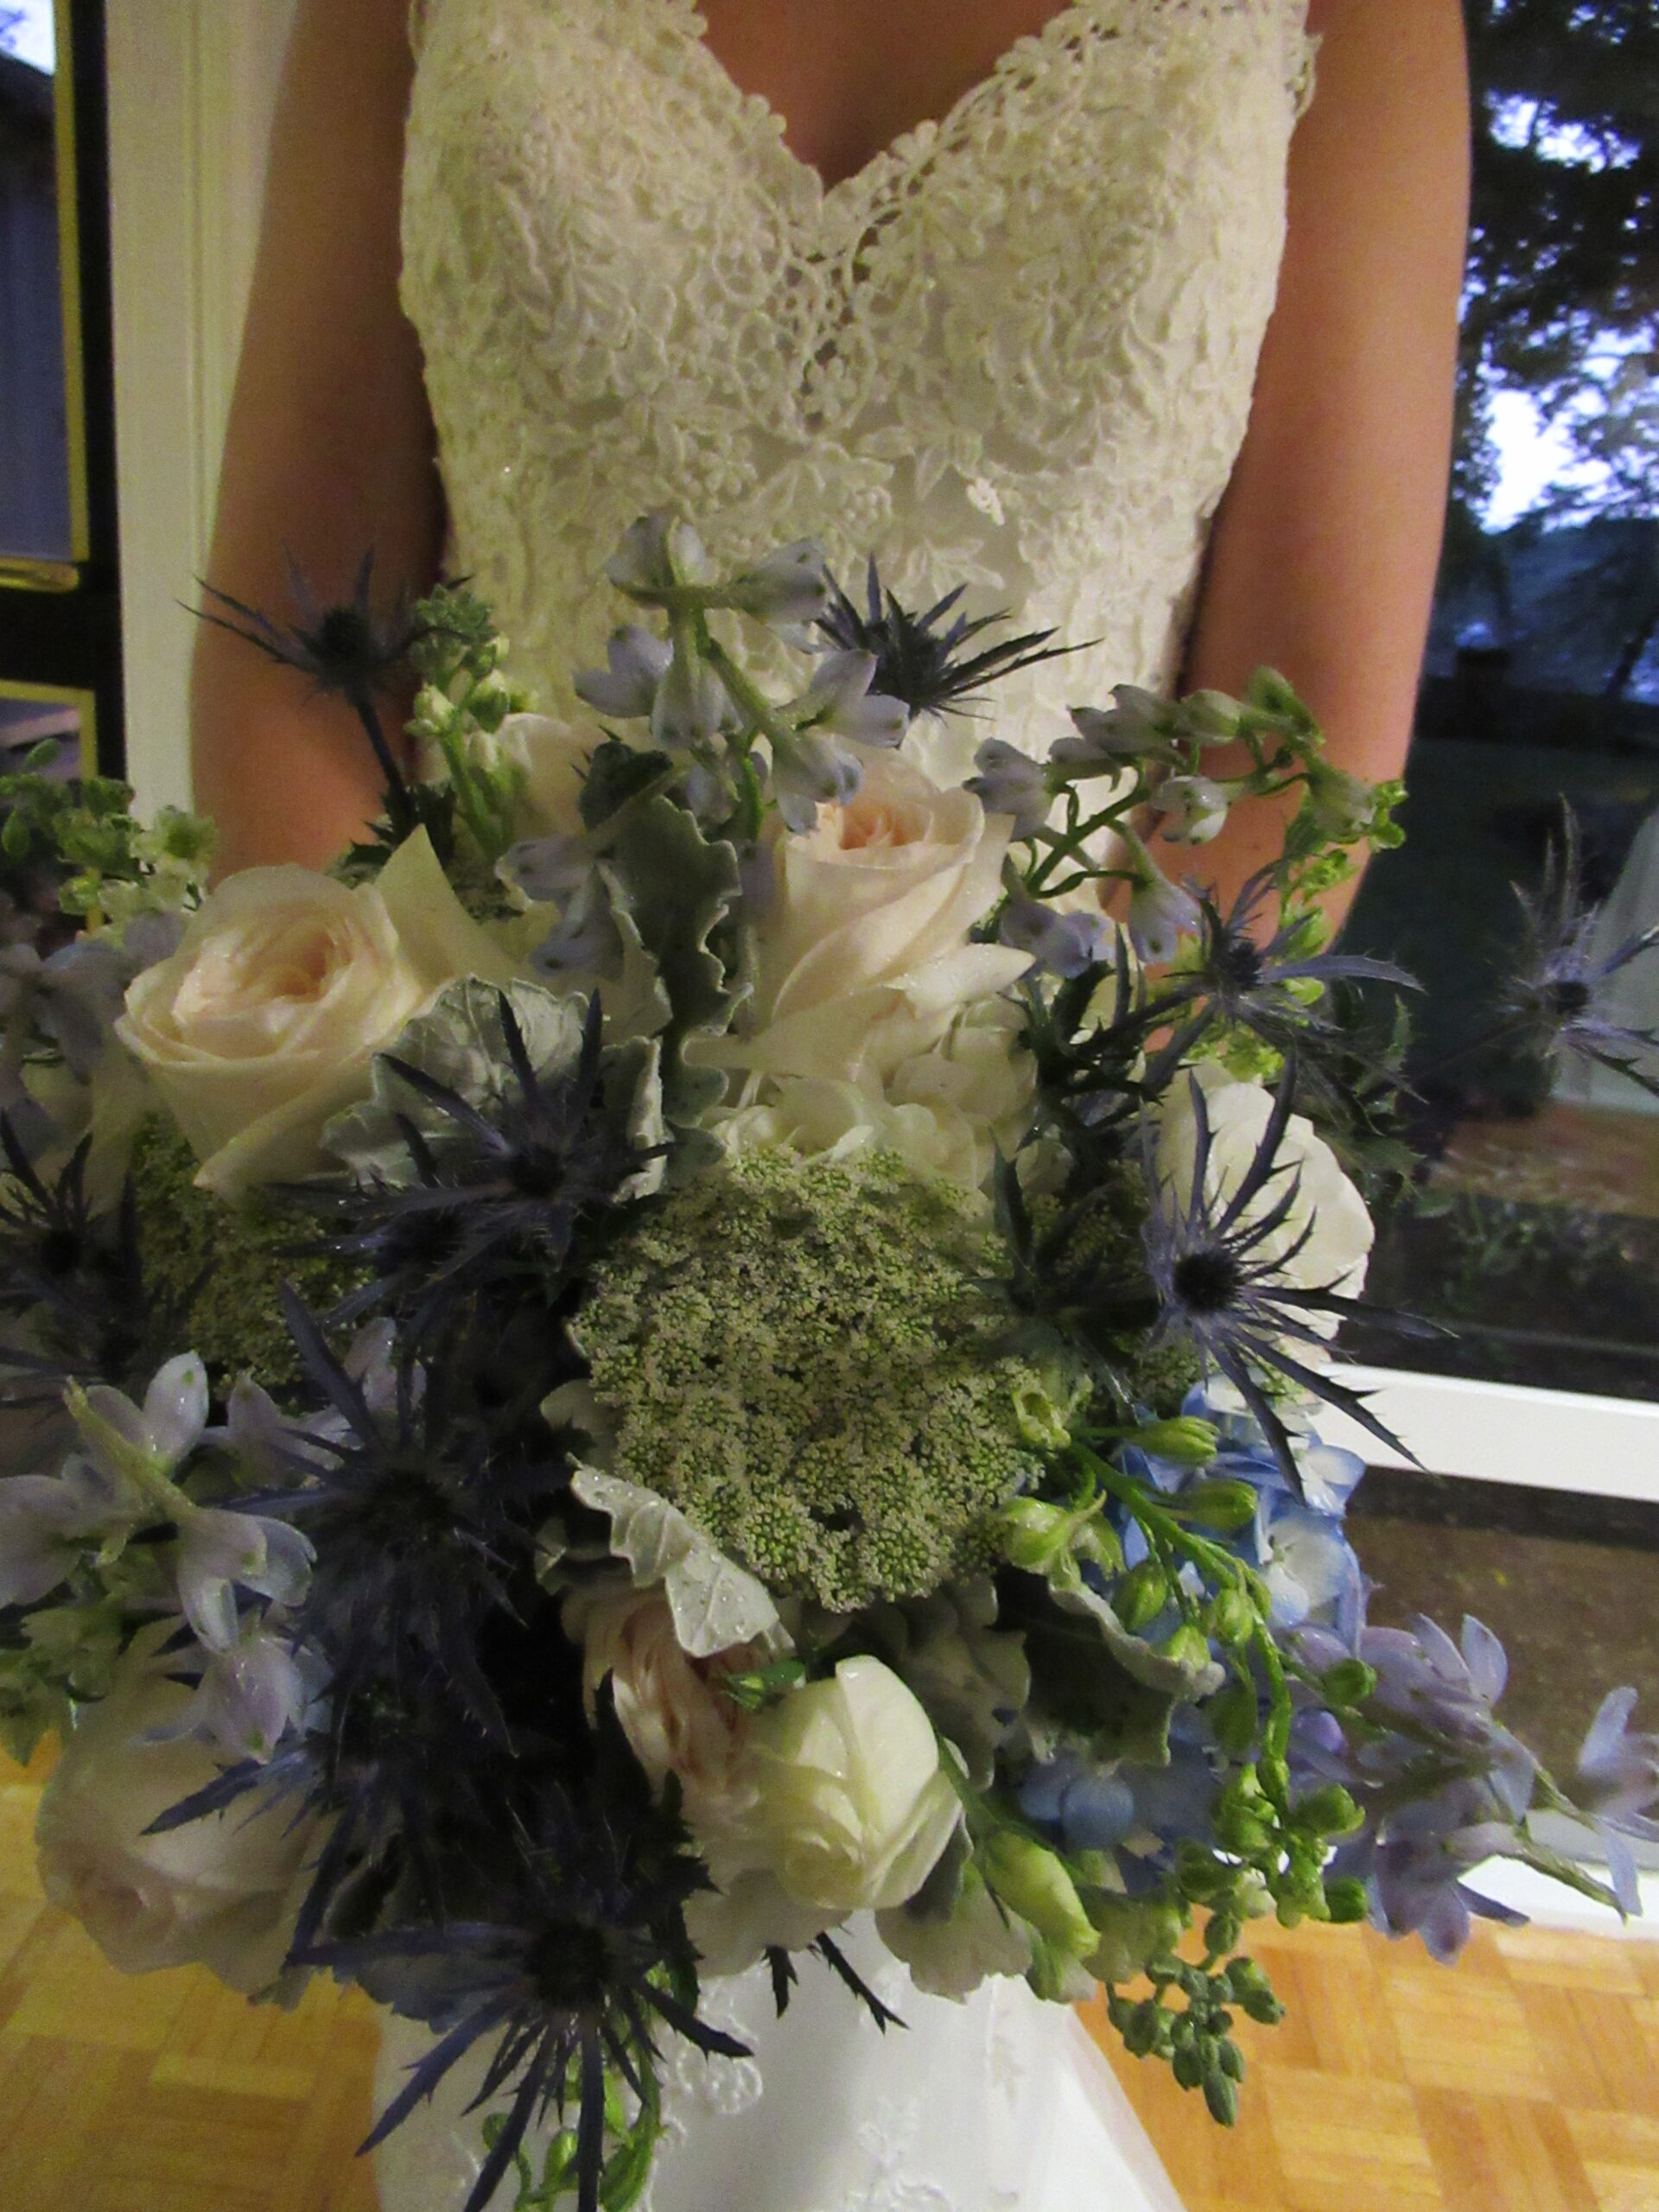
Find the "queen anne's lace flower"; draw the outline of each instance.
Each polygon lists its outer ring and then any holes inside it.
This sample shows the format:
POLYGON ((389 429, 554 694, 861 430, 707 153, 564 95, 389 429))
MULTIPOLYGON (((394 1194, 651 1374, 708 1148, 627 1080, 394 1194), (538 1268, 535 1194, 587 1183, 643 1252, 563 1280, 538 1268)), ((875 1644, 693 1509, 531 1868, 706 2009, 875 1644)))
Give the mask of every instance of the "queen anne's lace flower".
POLYGON ((594 1400, 614 1426, 613 1471, 669 1499, 772 1589, 807 1592, 839 1612, 880 1596, 920 1595, 995 1555, 990 1515, 1037 1472, 1039 1460, 1020 1433, 1019 1393, 1047 1389, 1049 1380, 1025 1358, 992 1357, 997 1314, 984 1300, 971 1202, 946 1185, 918 1179, 890 1154, 804 1162, 786 1151, 735 1156, 646 1217, 598 1268, 574 1333, 591 1364, 594 1400))

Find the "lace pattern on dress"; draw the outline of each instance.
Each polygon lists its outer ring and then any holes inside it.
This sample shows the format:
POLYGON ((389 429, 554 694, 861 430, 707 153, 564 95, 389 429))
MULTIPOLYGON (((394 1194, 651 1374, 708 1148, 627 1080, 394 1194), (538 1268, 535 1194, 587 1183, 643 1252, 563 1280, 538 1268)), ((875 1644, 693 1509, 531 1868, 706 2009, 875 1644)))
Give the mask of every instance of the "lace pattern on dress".
POLYGON ((1311 67, 1303 0, 1077 0, 1015 46, 942 123, 925 123, 830 189, 785 143, 780 118, 738 88, 709 47, 694 0, 422 0, 425 30, 410 125, 405 197, 405 303, 423 338, 460 566, 476 575, 550 711, 574 711, 568 672, 596 659, 617 610, 599 572, 637 513, 666 505, 713 525, 722 554, 750 555, 785 535, 817 535, 848 578, 873 550, 899 591, 923 596, 965 579, 982 605, 1052 625, 1087 649, 999 691, 999 727, 1042 749, 1067 701, 1171 675, 1207 529, 1241 443, 1283 244, 1285 156, 1311 67))

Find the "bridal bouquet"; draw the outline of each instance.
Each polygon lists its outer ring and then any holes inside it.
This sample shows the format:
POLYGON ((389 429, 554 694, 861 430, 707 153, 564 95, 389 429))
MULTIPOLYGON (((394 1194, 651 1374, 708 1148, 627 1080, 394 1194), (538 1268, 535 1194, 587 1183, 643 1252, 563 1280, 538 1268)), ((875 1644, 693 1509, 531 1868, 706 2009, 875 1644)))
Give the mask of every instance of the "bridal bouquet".
MULTIPOLYGON (((766 1962, 780 2009, 802 1972, 832 1972, 884 2019, 839 1939, 866 1912, 920 1990, 960 1997, 998 1974, 1065 2001, 1105 1984, 1122 2036, 1231 2119, 1242 2068, 1230 2023, 1280 2009, 1241 1945, 1251 1918, 1372 1920, 1449 1958, 1486 1902, 1462 1878, 1504 1853, 1611 1897, 1532 1834, 1529 1813, 1570 1802, 1496 1717, 1503 1656, 1484 1629, 1373 1629, 1342 1516, 1362 1464, 1319 1440, 1319 1399, 1376 1424, 1329 1370, 1328 1343, 1362 1289, 1372 1229, 1361 1190, 1399 1173, 1390 968, 1327 950, 1318 897, 1391 830, 1391 800, 1327 763, 1315 722, 1278 677, 1173 703, 1132 689, 1073 715, 1042 761, 990 735, 964 788, 930 782, 908 741, 1052 643, 834 585, 810 543, 727 574, 688 526, 651 518, 631 531, 609 574, 636 613, 578 686, 590 726, 538 718, 509 683, 486 609, 459 588, 378 621, 369 588, 287 629, 226 601, 216 618, 354 707, 386 777, 385 819, 328 873, 262 867, 204 888, 207 827, 177 813, 141 828, 123 786, 25 773, 4 781, 0 1281, 15 1474, 0 1485, 0 1713, 13 1752, 64 1738, 40 1818, 45 1883, 125 1969, 201 1961, 248 1994, 288 1999, 315 1970, 348 1978, 433 2037, 376 2139, 474 2048, 487 2054, 478 2211, 516 2168, 527 2198, 626 2212, 649 2175, 664 2039, 742 2055, 700 2012, 702 1980, 766 1962), (1144 834, 1201 847, 1235 807, 1281 802, 1283 852, 1229 907, 1160 870, 1144 834), (420 778, 383 727, 380 699, 412 673, 420 778), (801 650, 797 689, 756 677, 754 625, 801 650), (558 2124, 539 2175, 524 2144, 550 2115, 558 2124)), ((1523 1008, 1542 1048, 1618 1056, 1630 1041, 1597 1014, 1588 928, 1567 868, 1555 880, 1523 1008)), ((1590 1730, 1576 1791, 1628 1907, 1659 1761, 1615 1692, 1590 1730)))

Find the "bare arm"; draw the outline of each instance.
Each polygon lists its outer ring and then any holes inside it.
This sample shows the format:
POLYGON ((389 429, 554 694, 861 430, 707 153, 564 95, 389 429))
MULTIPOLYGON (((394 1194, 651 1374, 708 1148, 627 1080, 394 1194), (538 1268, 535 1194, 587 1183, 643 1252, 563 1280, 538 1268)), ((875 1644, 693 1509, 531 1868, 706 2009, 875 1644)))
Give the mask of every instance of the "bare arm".
MULTIPOLYGON (((1215 527, 1184 683, 1237 692, 1258 664, 1277 666, 1303 694, 1326 728, 1332 760, 1371 781, 1400 774, 1408 744, 1442 528, 1450 453, 1457 324, 1467 221, 1469 120, 1462 23, 1457 0, 1313 0, 1308 27, 1322 37, 1316 96, 1291 149, 1288 241, 1277 303, 1261 363, 1249 433, 1215 527)), ((1191 851, 1161 849, 1171 872, 1214 875, 1228 893, 1275 850, 1279 832, 1267 807, 1245 808, 1194 870, 1191 851)))
MULTIPOLYGON (((417 341, 397 307, 398 232, 404 122, 412 72, 405 0, 300 0, 276 118, 262 239, 229 429, 209 582, 280 620, 290 612, 287 555, 324 600, 346 597, 363 553, 376 549, 378 602, 430 586, 441 556, 441 503, 417 341)), ((378 789, 368 749, 346 709, 309 697, 308 683, 216 630, 204 627, 198 640, 192 706, 197 802, 219 823, 221 868, 286 858, 317 864, 337 854, 374 810, 378 789)))

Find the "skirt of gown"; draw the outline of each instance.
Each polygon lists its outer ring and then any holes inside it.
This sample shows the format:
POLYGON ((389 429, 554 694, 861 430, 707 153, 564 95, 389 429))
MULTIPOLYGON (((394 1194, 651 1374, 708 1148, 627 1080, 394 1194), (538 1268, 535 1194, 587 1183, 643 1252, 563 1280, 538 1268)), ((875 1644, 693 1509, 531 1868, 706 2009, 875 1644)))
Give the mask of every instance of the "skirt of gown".
MULTIPOLYGON (((751 2047, 747 2060, 708 2059, 672 2037, 664 2048, 664 2133, 645 2206, 649 2212, 1182 2212, 1154 2151, 1105 2061, 1070 2007, 1040 2002, 1020 1981, 994 1980, 963 2005, 920 1995, 870 1931, 853 1933, 845 1947, 865 1978, 906 2024, 883 2032, 827 1969, 807 1959, 785 2016, 777 2018, 766 1969, 705 1986, 704 2015, 751 2047)), ((482 2074, 482 2060, 456 2072, 375 2154, 383 2212, 458 2212, 480 2168, 480 2115, 463 2115, 482 2074)), ((389 2021, 377 2079, 377 2108, 384 2107, 430 2040, 423 2029, 389 2021)), ((518 2191, 510 2180, 498 2190, 490 2212, 510 2212, 518 2191)))

